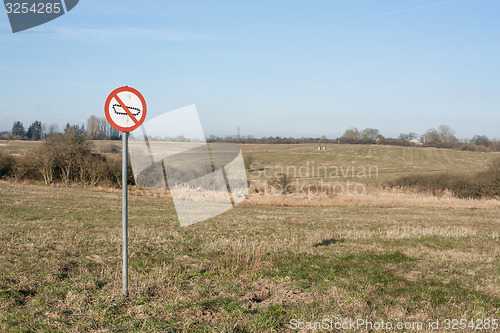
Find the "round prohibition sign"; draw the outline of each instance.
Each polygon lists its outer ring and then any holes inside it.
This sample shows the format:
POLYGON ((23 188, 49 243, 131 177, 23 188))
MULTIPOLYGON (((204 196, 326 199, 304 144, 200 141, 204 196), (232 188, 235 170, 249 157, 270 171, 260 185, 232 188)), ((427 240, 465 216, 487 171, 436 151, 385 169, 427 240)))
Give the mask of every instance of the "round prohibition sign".
POLYGON ((105 115, 107 120, 113 128, 123 132, 130 132, 142 125, 146 117, 147 111, 146 103, 144 97, 136 89, 129 87, 120 87, 122 88, 115 89, 108 97, 105 103, 105 115))

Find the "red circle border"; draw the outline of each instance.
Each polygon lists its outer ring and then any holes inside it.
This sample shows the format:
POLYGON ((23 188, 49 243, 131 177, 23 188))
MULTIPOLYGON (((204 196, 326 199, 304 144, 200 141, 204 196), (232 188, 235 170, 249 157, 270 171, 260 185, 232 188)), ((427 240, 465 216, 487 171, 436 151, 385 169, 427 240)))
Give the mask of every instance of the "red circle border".
POLYGON ((130 87, 125 86, 116 89, 112 91, 106 100, 104 108, 106 118, 112 127, 122 132, 130 132, 136 129, 141 126, 145 119, 147 114, 147 108, 145 100, 141 93, 135 89, 130 87), (140 100, 143 106, 143 115, 139 121, 131 127, 122 127, 118 125, 111 119, 109 105, 111 101, 117 94, 122 92, 129 92, 135 94, 140 100))

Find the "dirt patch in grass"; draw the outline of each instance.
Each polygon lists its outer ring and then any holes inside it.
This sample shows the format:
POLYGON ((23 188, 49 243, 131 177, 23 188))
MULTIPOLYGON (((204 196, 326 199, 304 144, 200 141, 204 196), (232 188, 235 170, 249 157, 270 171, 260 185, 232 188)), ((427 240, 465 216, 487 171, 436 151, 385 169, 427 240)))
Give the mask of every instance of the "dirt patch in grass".
POLYGON ((298 303, 307 304, 313 302, 314 296, 309 293, 299 289, 292 289, 284 283, 270 283, 268 281, 260 279, 257 281, 253 282, 248 286, 244 286, 250 289, 241 299, 250 310, 254 310, 263 307, 268 307, 272 305, 280 305, 285 306, 298 303))

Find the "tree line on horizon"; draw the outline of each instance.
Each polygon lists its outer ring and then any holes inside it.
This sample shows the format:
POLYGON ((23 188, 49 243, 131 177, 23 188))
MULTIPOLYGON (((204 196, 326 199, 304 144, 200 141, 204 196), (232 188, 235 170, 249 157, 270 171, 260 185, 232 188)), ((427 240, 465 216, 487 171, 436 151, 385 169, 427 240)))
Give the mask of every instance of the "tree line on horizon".
POLYGON ((413 146, 457 149, 473 151, 500 151, 500 141, 490 139, 484 135, 475 135, 470 139, 462 140, 456 139, 455 132, 450 126, 444 125, 440 125, 437 129, 432 128, 421 135, 413 132, 407 133, 402 133, 396 138, 388 138, 383 136, 378 129, 371 128, 367 128, 360 130, 355 127, 347 129, 341 137, 330 139, 325 136, 317 137, 303 137, 301 138, 273 136, 268 137, 256 138, 252 136, 233 136, 219 137, 212 135, 206 140, 209 142, 224 142, 254 144, 293 144, 316 143, 320 145, 327 144, 376 144, 402 146, 413 146))
MULTIPOLYGON (((63 184, 67 186, 73 184, 79 184, 87 186, 102 186, 119 188, 121 184, 121 159, 119 154, 119 148, 112 143, 108 143, 109 147, 102 147, 96 152, 93 142, 88 138, 88 133, 83 130, 83 126, 73 126, 69 125, 64 133, 54 133, 45 136, 41 144, 33 146, 30 150, 22 154, 7 153, 0 149, 0 179, 41 183, 48 185, 55 184, 63 184)), ((495 160, 488 170, 482 171, 472 175, 468 175, 453 173, 412 175, 384 184, 387 186, 432 193, 443 193, 449 191, 459 198, 495 198, 500 196, 500 160, 495 160)), ((359 140, 364 143, 374 139, 377 144, 386 140, 376 130, 368 129, 360 132, 354 129, 348 129, 343 137, 346 142, 355 143, 359 140)), ((460 144, 456 139, 452 130, 447 127, 440 126, 437 130, 429 130, 425 135, 433 142, 460 144)), ((279 185, 286 189, 290 181, 286 174, 271 181, 271 186, 279 185)), ((492 149, 497 142, 486 141, 481 144, 484 149, 492 149)), ((252 164, 252 155, 248 154, 244 156, 247 171, 252 164)), ((129 184, 135 184, 131 170, 129 170, 129 184)), ((318 140, 327 143, 328 139, 323 137, 318 140)), ((271 138, 272 142, 277 138, 271 138)))
MULTIPOLYGON (((471 139, 459 140, 455 137, 455 132, 450 126, 440 125, 437 129, 432 128, 421 135, 413 132, 400 134, 397 138, 388 138, 383 136, 378 129, 372 128, 359 129, 354 127, 346 130, 343 135, 337 138, 330 139, 325 136, 317 137, 301 137, 301 138, 273 136, 257 138, 253 136, 230 136, 220 137, 212 135, 206 140, 210 142, 223 142, 257 144, 302 144, 306 143, 331 144, 377 144, 403 146, 417 146, 456 149, 476 151, 500 151, 500 141, 491 139, 484 135, 475 135, 471 139)), ((43 140, 48 136, 58 133, 67 133, 71 131, 75 131, 86 136, 89 140, 121 140, 121 132, 113 128, 104 117, 97 117, 93 115, 87 119, 87 125, 72 125, 68 123, 61 132, 57 124, 44 125, 39 121, 34 121, 26 130, 22 122, 15 121, 10 132, 6 131, 0 133, 0 140, 43 140)), ((180 141, 190 141, 182 137, 180 141)))
POLYGON ((121 132, 115 129, 110 125, 105 117, 97 117, 93 115, 88 118, 86 125, 71 125, 68 122, 62 131, 57 124, 51 124, 49 125, 43 124, 39 121, 35 121, 26 129, 24 125, 21 121, 15 121, 10 132, 8 131, 0 132, 0 140, 29 140, 38 141, 43 140, 48 136, 59 133, 64 134, 68 133, 71 131, 76 131, 77 133, 85 135, 87 139, 94 140, 117 140, 121 139, 121 132))

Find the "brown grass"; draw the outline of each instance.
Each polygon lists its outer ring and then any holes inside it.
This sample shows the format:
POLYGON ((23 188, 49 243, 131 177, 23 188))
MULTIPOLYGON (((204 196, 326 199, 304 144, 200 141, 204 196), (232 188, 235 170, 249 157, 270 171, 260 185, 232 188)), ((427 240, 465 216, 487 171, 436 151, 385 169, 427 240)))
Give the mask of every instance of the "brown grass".
MULTIPOLYGON (((498 200, 460 200, 446 190, 436 196, 416 191, 385 188, 377 184, 402 173, 424 170, 439 172, 460 160, 462 171, 471 173, 489 162, 493 155, 473 152, 450 152, 426 149, 343 146, 320 155, 308 145, 286 147, 268 146, 243 147, 254 151, 256 161, 302 164, 305 159, 317 158, 320 163, 353 163, 380 163, 381 179, 369 182, 363 195, 339 195, 335 193, 301 194, 296 191, 286 195, 254 192, 238 207, 213 219, 180 229, 169 191, 130 189, 129 229, 130 298, 121 297, 121 190, 112 188, 56 185, 44 186, 0 181, 0 331, 25 332, 39 331, 98 332, 130 331, 137 332, 288 332, 291 318, 306 321, 329 319, 341 321, 358 318, 389 321, 424 321, 449 318, 498 318, 500 305, 498 277, 500 250, 498 200)), ((256 179, 262 189, 270 186, 261 179, 256 179)), ((311 186, 317 179, 298 179, 311 186)))
POLYGON ((286 332, 292 318, 308 321, 327 319, 340 320, 361 318, 408 321, 453 318, 490 318, 498 316, 500 295, 498 286, 499 228, 498 203, 487 201, 462 201, 450 198, 417 200, 405 206, 409 195, 373 190, 373 204, 364 205, 344 203, 327 207, 277 207, 244 205, 213 219, 185 228, 178 226, 171 201, 152 192, 132 191, 130 197, 130 299, 121 298, 120 263, 120 193, 114 190, 105 192, 80 188, 51 187, 0 182, 0 331, 70 331, 207 332, 286 332), (394 204, 400 196, 401 205, 394 204))
POLYGON ((458 208, 462 207, 473 208, 500 208, 500 201, 495 199, 485 199, 477 200, 457 198, 450 193, 445 191, 439 195, 426 194, 416 190, 414 191, 396 188, 386 188, 379 186, 367 185, 363 185, 366 191, 360 195, 355 193, 339 195, 313 192, 311 194, 303 193, 283 195, 273 190, 268 190, 265 194, 259 193, 251 193, 248 198, 241 204, 246 205, 271 206, 294 207, 363 207, 435 207, 458 208))

